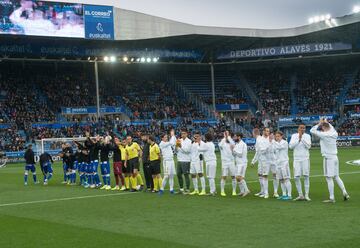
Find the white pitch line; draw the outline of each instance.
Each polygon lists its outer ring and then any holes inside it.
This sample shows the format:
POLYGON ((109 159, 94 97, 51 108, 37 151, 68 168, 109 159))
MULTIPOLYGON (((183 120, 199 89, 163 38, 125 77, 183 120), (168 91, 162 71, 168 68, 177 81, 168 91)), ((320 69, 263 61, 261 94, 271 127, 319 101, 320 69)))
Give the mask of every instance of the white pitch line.
POLYGON ((74 200, 91 198, 104 197, 115 196, 131 194, 135 194, 137 193, 124 192, 122 193, 107 194, 97 195, 81 196, 77 197, 61 198, 45 200, 32 201, 22 202, 12 203, 0 204, 0 207, 12 206, 23 205, 41 203, 55 202, 62 201, 67 201, 74 200))
MULTIPOLYGON (((136 193, 126 192, 124 192, 122 193, 107 194, 97 195, 81 196, 77 197, 61 198, 45 200, 31 201, 26 202, 8 203, 4 204, 0 204, 0 208, 2 207, 11 206, 26 205, 40 203, 56 202, 61 201, 66 201, 82 199, 94 198, 101 197, 106 197, 115 196, 132 194, 136 195, 136 193)), ((352 171, 354 172, 350 172, 338 173, 341 175, 360 174, 360 171, 352 171)), ((323 177, 323 175, 312 175, 314 176, 310 176, 310 178, 319 177, 323 177)), ((257 180, 253 180, 255 181, 249 181, 246 183, 255 183, 259 181, 257 180)))
MULTIPOLYGON (((356 174, 360 174, 360 171, 355 171, 351 172, 347 172, 339 173, 339 175, 345 175, 356 174)), ((319 174, 321 175, 316 175, 310 176, 310 178, 325 177, 323 174, 319 174)), ((260 181, 256 180, 252 180, 254 181, 246 181, 247 184, 252 183, 257 183, 260 181)), ((272 179, 268 181, 273 181, 272 179)), ((273 175, 269 175, 270 177, 273 175)), ((294 180, 293 178, 290 180, 294 180)), ((219 185, 221 184, 217 184, 215 185, 219 185)))

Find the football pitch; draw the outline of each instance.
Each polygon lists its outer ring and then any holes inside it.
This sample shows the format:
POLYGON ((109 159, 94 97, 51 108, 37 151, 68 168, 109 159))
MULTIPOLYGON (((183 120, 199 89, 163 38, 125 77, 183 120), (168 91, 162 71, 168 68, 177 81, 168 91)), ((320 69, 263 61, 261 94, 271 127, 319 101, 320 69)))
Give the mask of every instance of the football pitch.
MULTIPOLYGON (((23 164, 11 164, 0 170, 0 248, 29 247, 102 247, 272 247, 360 247, 360 167, 346 164, 347 161, 360 159, 360 149, 339 149, 340 168, 341 176, 351 197, 350 201, 344 203, 337 185, 335 185, 335 196, 337 201, 334 205, 321 202, 328 197, 327 185, 322 174, 322 160, 318 149, 311 150, 311 179, 310 192, 311 202, 285 202, 274 199, 261 199, 252 195, 259 190, 256 173, 256 167, 247 167, 247 181, 252 194, 244 199, 230 196, 231 190, 231 181, 227 182, 227 197, 192 196, 186 195, 170 195, 167 190, 163 196, 141 192, 136 193, 87 189, 77 186, 66 186, 61 184, 63 177, 60 162, 54 165, 54 177, 47 186, 33 184, 30 176, 27 188, 23 184, 23 164)), ((219 193, 220 167, 218 164, 217 183, 219 193)), ((293 196, 297 196, 295 186, 292 180, 293 196)), ((268 187, 272 195, 272 181, 268 187)), ((250 152, 249 159, 254 155, 250 152)), ((38 176, 40 171, 37 165, 38 176)))

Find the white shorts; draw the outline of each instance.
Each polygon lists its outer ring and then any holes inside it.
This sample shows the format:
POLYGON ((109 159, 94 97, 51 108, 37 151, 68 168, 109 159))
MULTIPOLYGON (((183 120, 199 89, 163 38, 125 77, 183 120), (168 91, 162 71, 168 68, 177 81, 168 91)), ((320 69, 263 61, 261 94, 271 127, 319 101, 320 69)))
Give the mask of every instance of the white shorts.
POLYGON ((207 178, 211 179, 215 179, 216 175, 216 169, 217 163, 215 159, 214 161, 210 161, 206 162, 206 174, 207 178))
POLYGON ((294 160, 293 169, 294 167, 294 177, 309 176, 310 174, 310 160, 308 159, 304 160, 294 160))
POLYGON ((291 178, 290 174, 290 170, 289 163, 287 162, 280 162, 277 168, 276 174, 276 178, 280 180, 286 179, 290 179, 291 178))
POLYGON ((247 164, 245 163, 241 164, 236 164, 236 176, 240 176, 244 178, 245 178, 246 171, 247 167, 247 164))
POLYGON ((191 162, 190 165, 190 174, 197 174, 204 173, 203 165, 203 161, 200 161, 196 162, 191 162))
POLYGON ((276 174, 277 172, 277 165, 275 164, 270 164, 270 171, 272 174, 276 174))
POLYGON ((324 174, 325 177, 332 177, 339 176, 339 162, 338 157, 330 158, 325 158, 324 156, 323 160, 323 164, 324 174))
POLYGON ((223 177, 230 176, 235 176, 236 174, 236 170, 235 163, 222 163, 222 175, 223 177))
POLYGON ((259 161, 258 166, 258 174, 261 175, 267 176, 269 174, 270 170, 270 164, 267 162, 265 162, 259 161))
POLYGON ((174 160, 164 160, 163 163, 163 171, 164 175, 167 175, 172 176, 176 175, 176 170, 174 160))

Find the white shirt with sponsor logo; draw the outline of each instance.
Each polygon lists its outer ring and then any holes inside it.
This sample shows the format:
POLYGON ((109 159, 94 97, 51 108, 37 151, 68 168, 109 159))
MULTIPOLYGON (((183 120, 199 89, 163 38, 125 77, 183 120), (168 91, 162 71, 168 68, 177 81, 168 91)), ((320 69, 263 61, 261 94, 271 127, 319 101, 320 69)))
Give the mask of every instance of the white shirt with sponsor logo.
POLYGON ((213 142, 205 142, 201 141, 198 150, 199 152, 203 153, 205 162, 215 161, 217 160, 215 152, 215 146, 213 142))
POLYGON ((233 150, 233 153, 235 158, 235 162, 237 165, 242 164, 247 164, 248 160, 247 159, 247 147, 246 143, 242 140, 240 140, 235 146, 233 150))
POLYGON ((320 125, 315 125, 315 126, 311 128, 310 132, 314 135, 320 138, 320 143, 321 153, 323 157, 328 158, 332 158, 337 157, 337 146, 336 142, 337 140, 338 134, 334 127, 330 124, 329 123, 331 129, 325 132, 317 130, 319 126, 320 125))
POLYGON ((173 160, 173 151, 172 147, 176 144, 176 140, 175 136, 172 136, 168 142, 161 141, 159 145, 159 147, 161 151, 161 153, 163 160, 173 160))
POLYGON ((282 140, 278 142, 279 141, 272 141, 274 150, 275 150, 276 161, 278 165, 283 162, 287 162, 289 161, 288 152, 288 142, 282 139, 282 140))
POLYGON ((192 143, 190 139, 188 138, 184 139, 180 139, 181 143, 181 147, 177 147, 177 160, 180 162, 190 162, 191 158, 191 149, 192 143))
POLYGON ((293 154, 294 160, 305 160, 309 159, 309 150, 311 147, 311 136, 308 134, 304 133, 302 136, 301 140, 299 140, 299 133, 296 133, 291 136, 291 137, 289 145, 289 148, 294 150, 293 154))
POLYGON ((197 143, 193 142, 191 145, 191 163, 198 162, 200 162, 200 156, 199 147, 199 143, 197 143))
POLYGON ((233 163, 235 162, 233 154, 231 147, 232 145, 236 145, 235 144, 231 137, 228 137, 227 140, 227 142, 225 138, 223 138, 219 144, 220 153, 221 155, 221 159, 222 163, 233 163))
POLYGON ((255 150, 256 152, 254 157, 252 161, 253 164, 257 162, 258 161, 263 162, 267 162, 268 160, 268 149, 270 148, 271 144, 269 141, 269 139, 265 138, 262 136, 258 136, 256 139, 255 150))

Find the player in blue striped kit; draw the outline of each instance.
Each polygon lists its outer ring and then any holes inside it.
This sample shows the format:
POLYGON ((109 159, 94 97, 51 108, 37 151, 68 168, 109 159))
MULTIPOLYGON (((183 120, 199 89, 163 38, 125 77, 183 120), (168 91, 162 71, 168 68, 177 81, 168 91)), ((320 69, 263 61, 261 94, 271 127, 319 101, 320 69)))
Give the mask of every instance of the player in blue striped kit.
POLYGON ((52 178, 53 174, 52 163, 54 162, 52 158, 49 153, 45 152, 42 155, 41 153, 39 160, 41 169, 44 176, 44 180, 43 181, 44 185, 47 185, 50 179, 52 178))
POLYGON ((90 184, 90 188, 92 188, 99 187, 101 184, 100 179, 98 174, 99 158, 99 148, 97 144, 97 141, 95 141, 90 138, 88 132, 87 135, 87 139, 85 142, 85 147, 88 149, 89 153, 89 159, 90 163, 87 170, 88 174, 88 183, 90 184))
POLYGON ((35 164, 34 153, 32 149, 32 145, 30 144, 27 149, 24 156, 26 163, 24 177, 24 181, 25 187, 28 183, 28 177, 29 171, 31 171, 33 175, 33 179, 35 184, 36 184, 40 183, 37 181, 35 164))
POLYGON ((110 167, 109 154, 112 149, 112 147, 110 143, 111 137, 109 136, 104 137, 106 138, 101 138, 100 140, 99 147, 100 151, 101 171, 102 176, 104 185, 103 186, 101 189, 109 190, 111 189, 110 176, 110 167))

